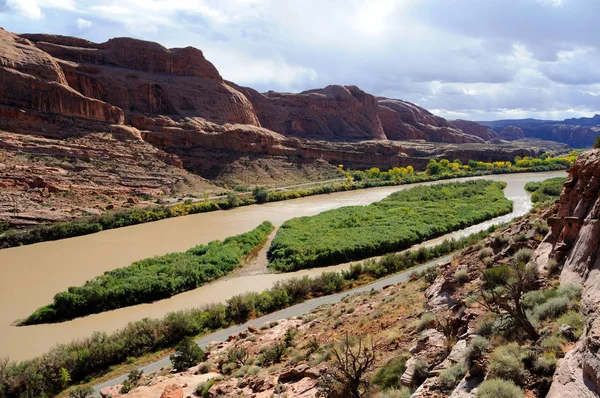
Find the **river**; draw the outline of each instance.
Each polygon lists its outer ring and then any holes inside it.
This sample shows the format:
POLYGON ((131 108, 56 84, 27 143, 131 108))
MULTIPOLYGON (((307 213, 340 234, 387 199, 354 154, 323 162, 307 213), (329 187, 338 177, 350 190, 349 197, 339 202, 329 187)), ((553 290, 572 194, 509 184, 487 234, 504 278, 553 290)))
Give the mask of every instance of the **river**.
MULTIPOLYGON (((93 331, 111 332, 133 321, 148 317, 161 317, 169 312, 213 302, 223 301, 234 295, 249 291, 261 291, 271 286, 275 281, 303 275, 315 275, 327 271, 345 268, 348 264, 284 274, 268 273, 265 267, 265 249, 251 265, 215 282, 155 303, 134 306, 85 317, 62 323, 21 327, 13 326, 14 322, 25 317, 39 307, 51 302, 54 294, 74 285, 81 285, 87 280, 108 270, 129 265, 133 261, 170 252, 182 251, 199 244, 249 231, 267 219, 277 226, 292 217, 313 215, 326 210, 349 205, 365 205, 382 199, 392 193, 418 184, 375 188, 313 196, 299 199, 243 207, 222 211, 192 215, 100 232, 91 235, 0 250, 0 358, 7 356, 12 360, 21 360, 40 355, 58 343, 67 343, 75 339, 91 335, 93 331)), ((506 197, 514 201, 514 208, 511 214, 423 243, 427 245, 435 244, 447 237, 463 236, 486 228, 494 223, 503 222, 524 214, 531 208, 531 202, 524 188, 525 183, 566 175, 565 171, 564 172, 527 173, 477 177, 507 182, 506 197)), ((430 184, 448 182, 438 181, 430 184)))

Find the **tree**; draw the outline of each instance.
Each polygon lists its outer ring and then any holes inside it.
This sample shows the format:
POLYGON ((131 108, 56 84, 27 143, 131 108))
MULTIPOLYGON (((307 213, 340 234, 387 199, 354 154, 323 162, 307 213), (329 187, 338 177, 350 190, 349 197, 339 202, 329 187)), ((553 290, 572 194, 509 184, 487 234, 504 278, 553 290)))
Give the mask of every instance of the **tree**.
POLYGON ((524 330, 530 339, 534 340, 538 340, 540 336, 536 329, 528 319, 522 304, 523 295, 534 287, 538 275, 536 266, 528 263, 532 252, 526 249, 521 249, 514 255, 512 264, 493 267, 484 271, 483 276, 483 281, 480 288, 479 302, 492 312, 501 315, 506 314, 524 330))
POLYGON ((194 366, 203 360, 205 356, 204 351, 189 337, 185 337, 175 346, 176 352, 171 355, 170 359, 176 371, 182 371, 194 366))
POLYGON ((332 370, 320 378, 319 383, 319 391, 322 396, 333 398, 351 397, 356 398, 360 398, 366 396, 370 387, 366 374, 373 367, 376 356, 376 348, 371 340, 370 344, 363 340, 362 336, 353 339, 346 333, 345 339, 335 347, 332 350, 335 362, 332 370))
POLYGON ((268 197, 268 191, 263 187, 255 187, 253 191, 253 195, 258 203, 263 203, 267 201, 268 197))
POLYGON ((598 136, 597 138, 596 136, 596 141, 594 147, 595 148, 600 148, 600 136, 598 136))

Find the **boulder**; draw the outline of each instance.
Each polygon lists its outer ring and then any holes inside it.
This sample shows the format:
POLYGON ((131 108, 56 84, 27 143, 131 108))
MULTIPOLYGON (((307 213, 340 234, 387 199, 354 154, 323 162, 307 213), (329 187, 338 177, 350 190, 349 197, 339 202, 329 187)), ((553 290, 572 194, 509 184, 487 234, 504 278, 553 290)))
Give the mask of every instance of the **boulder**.
POLYGON ((174 384, 167 386, 163 391, 160 397, 161 398, 183 398, 184 393, 183 388, 175 384, 174 384))

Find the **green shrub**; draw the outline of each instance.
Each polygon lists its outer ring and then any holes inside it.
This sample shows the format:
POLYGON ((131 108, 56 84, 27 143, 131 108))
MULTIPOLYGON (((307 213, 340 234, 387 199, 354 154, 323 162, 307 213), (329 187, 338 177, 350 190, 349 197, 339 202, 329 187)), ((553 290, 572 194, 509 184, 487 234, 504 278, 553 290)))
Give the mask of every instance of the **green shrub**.
POLYGON ((554 373, 556 366, 557 360, 554 354, 550 352, 546 352, 536 359, 534 367, 536 372, 543 375, 550 376, 554 373))
POLYGON ((499 378, 507 380, 511 380, 517 383, 520 383, 527 378, 527 372, 521 360, 522 351, 517 343, 511 343, 497 347, 490 356, 489 361, 489 376, 493 378, 499 378))
POLYGON ((69 398, 87 398, 92 396, 94 392, 94 389, 90 386, 78 386, 73 388, 72 388, 69 393, 69 398))
POLYGON ((406 369, 406 356, 400 356, 391 359, 385 364, 380 367, 375 374, 372 380, 373 384, 377 385, 380 389, 385 390, 392 388, 400 387, 400 377, 406 369))
POLYGON ((547 319, 554 319, 558 317, 567 311, 569 307, 570 300, 566 297, 562 296, 558 296, 550 299, 542 304, 541 304, 535 308, 533 314, 534 318, 539 321, 547 319))
POLYGON ((577 284, 571 283, 569 284, 561 284, 557 289, 557 295, 559 296, 568 298, 570 300, 579 300, 581 297, 581 286, 577 284))
POLYGON ((428 377, 429 373, 429 364, 424 360, 421 359, 416 361, 414 367, 413 382, 418 385, 420 384, 428 377))
POLYGON ((480 336, 476 336, 466 348, 465 357, 466 360, 469 365, 474 361, 482 357, 486 351, 489 344, 489 340, 484 337, 480 336))
POLYGON ((469 279, 468 272, 466 269, 458 269, 454 274, 454 280, 458 283, 462 284, 466 283, 469 279))
POLYGON ((257 202, 258 203, 263 203, 267 201, 269 193, 268 192, 264 187, 257 187, 252 191, 253 195, 257 202))
POLYGON ((204 351, 189 337, 184 337, 181 342, 176 345, 176 352, 171 355, 170 359, 176 371, 182 371, 194 366, 203 360, 205 356, 204 351))
POLYGON ((478 256, 480 260, 483 260, 484 258, 491 257, 493 254, 493 249, 488 247, 486 247, 481 250, 480 251, 478 256))
POLYGON ((596 137, 596 139, 595 143, 594 148, 600 148, 600 136, 598 137, 596 137))
POLYGON ((244 347, 238 346, 240 347, 234 347, 230 348, 227 352, 227 359, 229 363, 233 363, 238 365, 236 366, 242 366, 247 360, 249 356, 248 352, 247 351, 244 347))
POLYGON ((487 380, 480 384, 477 390, 477 398, 524 398, 524 394, 522 390, 513 382, 508 380, 496 379, 490 379, 492 380, 487 380))
POLYGON ((198 366, 198 370, 200 374, 204 374, 209 373, 210 369, 211 369, 212 363, 208 362, 203 362, 198 366))
POLYGON ((215 384, 215 379, 211 379, 207 381, 199 384, 198 385, 196 389, 196 394, 201 397, 206 398, 210 397, 209 396, 209 391, 211 387, 215 384))
POLYGON ((492 314, 486 314, 478 318, 475 327, 475 331, 477 335, 484 336, 491 336, 493 332, 495 323, 497 318, 492 314))
POLYGON ((400 387, 398 388, 394 388, 383 391, 380 395, 381 398, 408 398, 412 395, 412 391, 407 387, 400 387))
POLYGON ((285 343, 280 342, 272 345, 266 348, 262 354, 262 365, 269 364, 275 364, 281 362, 282 359, 287 349, 285 343))
MULTIPOLYGON (((124 327, 110 334, 98 332, 89 337, 55 347, 38 358, 22 362, 8 364, 6 387, 10 396, 40 396, 44 393, 62 391, 62 386, 58 385, 56 376, 63 367, 68 371, 73 382, 80 382, 91 375, 100 374, 113 366, 151 352, 173 346, 187 336, 192 336, 230 326, 233 321, 228 316, 237 312, 227 306, 242 304, 243 307, 251 309, 254 316, 260 316, 323 294, 312 290, 314 286, 323 286, 322 276, 316 276, 275 282, 273 287, 260 293, 247 293, 239 296, 240 300, 232 300, 225 304, 212 304, 198 308, 171 313, 159 320, 145 319, 129 323, 124 327)), ((442 244, 417 251, 408 251, 401 254, 402 260, 406 267, 415 265, 419 259, 425 259, 441 255, 472 244, 494 231, 496 227, 492 227, 487 230, 456 240, 447 240, 442 244)), ((312 367, 330 359, 331 352, 324 349, 322 354, 310 361, 312 367)), ((271 322, 260 329, 273 327, 278 322, 271 322)), ((376 295, 377 291, 373 289, 371 294, 376 295)), ((357 279, 364 274, 357 274, 357 279)))
POLYGON ((425 330, 428 326, 429 324, 435 320, 435 318, 434 314, 428 312, 424 313, 423 313, 419 321, 418 321, 416 325, 416 329, 419 331, 425 330))
POLYGON ((579 339, 583 331, 584 323, 584 319, 582 314, 578 311, 569 311, 562 315, 556 320, 556 324, 559 325, 564 324, 573 327, 575 336, 574 335, 575 339, 579 339))
MULTIPOLYGON (((55 295, 53 303, 37 310, 21 323, 26 325, 61 321, 81 316, 158 300, 186 291, 191 290, 225 275, 240 266, 243 258, 265 242, 273 229, 271 222, 263 222, 260 226, 247 233, 227 238, 223 241, 214 241, 206 245, 199 245, 185 252, 175 253, 137 261, 130 266, 109 271, 100 276, 86 282, 83 286, 70 288, 55 295)), ((244 321, 248 318, 243 317, 237 321, 244 321)))
POLYGON ((532 192, 532 196, 531 198, 533 203, 538 204, 542 202, 547 202, 551 203, 558 199, 565 183, 567 177, 557 177, 538 182, 530 182, 525 185, 525 189, 530 192, 532 192))
POLYGON ((462 183, 453 183, 430 186, 422 186, 396 192, 381 201, 365 206, 350 206, 327 211, 314 216, 295 218, 286 221, 279 229, 268 252, 270 267, 280 271, 292 271, 297 269, 318 267, 361 259, 404 249, 415 243, 456 230, 512 211, 512 203, 505 198, 502 190, 505 184, 491 181, 476 180, 462 183))
POLYGON ((438 379, 441 386, 443 390, 449 390, 455 387, 465 375, 468 369, 464 363, 460 362, 442 371, 439 376, 438 379))
POLYGON ((550 335, 542 340, 540 344, 543 349, 548 352, 552 352, 562 354, 562 347, 566 344, 566 340, 564 337, 556 335, 550 335))
POLYGON ((529 249, 524 248, 519 250, 515 253, 513 257, 513 261, 517 264, 524 264, 528 263, 531 259, 531 258, 533 251, 529 249))

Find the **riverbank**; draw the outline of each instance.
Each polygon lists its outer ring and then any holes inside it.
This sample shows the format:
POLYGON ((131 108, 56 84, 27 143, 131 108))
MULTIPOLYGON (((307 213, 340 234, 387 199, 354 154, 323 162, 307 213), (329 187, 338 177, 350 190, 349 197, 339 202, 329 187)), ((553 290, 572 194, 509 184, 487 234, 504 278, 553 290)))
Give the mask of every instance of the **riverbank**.
POLYGON ((495 167, 493 163, 476 162, 481 169, 446 168, 438 166, 433 173, 429 169, 424 172, 416 173, 411 168, 402 172, 394 173, 393 169, 387 172, 372 173, 359 171, 339 171, 344 174, 345 181, 334 183, 328 182, 313 188, 299 189, 286 189, 280 188, 269 190, 259 187, 250 192, 237 193, 231 192, 226 196, 213 199, 188 199, 183 203, 165 204, 116 212, 109 211, 105 215, 89 217, 78 220, 38 226, 27 230, 7 230, 0 237, 0 249, 87 235, 107 230, 183 216, 229 209, 244 206, 274 202, 312 196, 377 187, 387 187, 461 178, 519 173, 556 171, 567 169, 566 163, 550 163, 543 165, 533 165, 526 167, 518 167, 508 166, 503 162, 495 167), (366 175, 360 180, 356 180, 357 172, 366 175))
MULTIPOLYGON (((223 302, 235 295, 247 292, 258 292, 270 288, 274 283, 294 277, 314 276, 326 271, 335 271, 348 268, 349 264, 283 274, 265 273, 266 252, 258 260, 257 270, 250 275, 236 271, 230 276, 197 289, 149 304, 144 304, 80 318, 67 322, 18 328, 9 325, 51 301, 56 291, 65 290, 70 286, 82 285, 88 280, 109 270, 126 266, 140 259, 188 249, 193 246, 249 231, 268 218, 276 227, 292 217, 314 215, 327 210, 350 205, 366 205, 382 199, 394 192, 414 186, 406 185, 341 192, 267 204, 241 207, 227 211, 198 214, 105 231, 90 235, 0 250, 0 262, 3 266, 3 276, 0 280, 0 357, 8 356, 13 360, 23 360, 40 355, 56 344, 65 344, 75 339, 91 335, 95 331, 113 332, 129 323, 146 317, 160 318, 171 312, 215 302, 223 302)), ((531 208, 531 201, 523 187, 528 182, 563 176, 564 172, 552 172, 474 177, 506 182, 505 196, 514 202, 514 211, 508 215, 423 243, 423 246, 440 243, 444 239, 466 235, 524 214, 531 208)), ((440 183, 430 182, 423 185, 440 183)))

